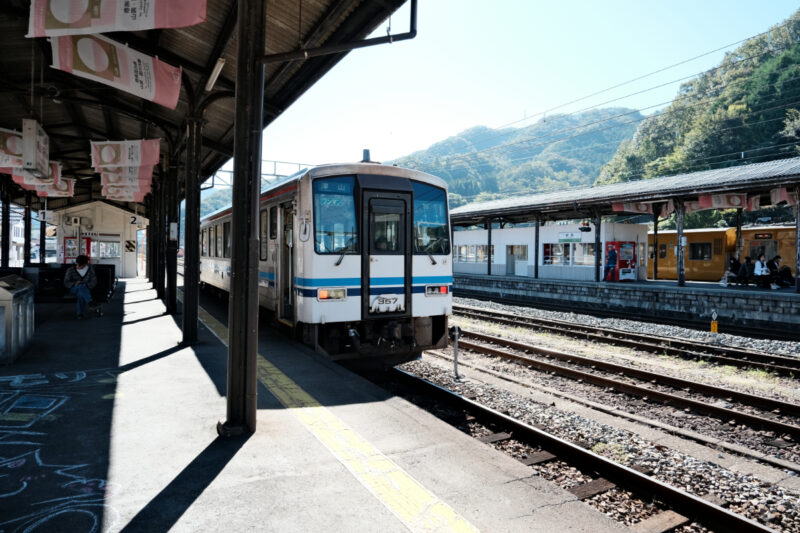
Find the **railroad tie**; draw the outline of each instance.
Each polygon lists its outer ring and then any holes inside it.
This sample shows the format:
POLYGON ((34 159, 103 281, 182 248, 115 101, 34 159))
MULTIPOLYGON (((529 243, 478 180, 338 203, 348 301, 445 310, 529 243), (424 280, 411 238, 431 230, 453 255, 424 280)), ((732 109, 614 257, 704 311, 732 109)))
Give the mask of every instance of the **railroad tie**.
POLYGON ((586 499, 601 493, 606 492, 616 487, 615 484, 603 478, 598 478, 589 482, 566 489, 580 500, 586 499))
POLYGON ((489 444, 506 440, 511 438, 511 434, 503 432, 498 433, 494 433, 484 436, 476 438, 480 441, 484 443, 489 444))
POLYGON ((689 522, 688 518, 675 512, 670 510, 666 510, 654 515, 631 526, 631 529, 637 533, 664 533, 672 530, 680 526, 689 522))
POLYGON ((556 456, 546 451, 541 451, 529 455, 525 458, 519 461, 528 466, 532 466, 538 464, 550 461, 556 459, 556 456))

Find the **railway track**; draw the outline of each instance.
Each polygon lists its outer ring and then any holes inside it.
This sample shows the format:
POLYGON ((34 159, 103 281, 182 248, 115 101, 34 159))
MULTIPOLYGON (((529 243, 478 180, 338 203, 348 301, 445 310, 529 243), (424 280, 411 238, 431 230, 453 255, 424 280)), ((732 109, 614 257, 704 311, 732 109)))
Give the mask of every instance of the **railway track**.
MULTIPOLYGON (((582 314, 605 318, 616 318, 676 326, 694 330, 707 331, 708 322, 695 320, 649 315, 638 312, 627 312, 622 310, 589 308, 579 309, 582 314)), ((575 304, 561 304, 551 301, 544 302, 540 301, 533 302, 522 299, 488 295, 484 292, 460 288, 454 288, 454 297, 468 298, 483 301, 487 301, 516 306, 523 306, 570 313, 574 313, 576 309, 575 304)), ((757 338, 792 341, 797 342, 800 338, 800 332, 789 329, 767 329, 755 327, 739 326, 727 326, 723 323, 720 327, 720 332, 757 338)))
POLYGON ((727 421, 734 421, 755 428, 790 435, 795 439, 800 439, 800 426, 775 419, 776 414, 800 417, 800 406, 794 404, 760 396, 694 382, 558 351, 546 349, 505 339, 463 330, 459 344, 460 348, 513 361, 543 371, 657 402, 688 409, 727 421), (611 374, 619 374, 655 385, 716 398, 721 398, 728 402, 736 402, 744 406, 772 412, 760 415, 716 405, 708 401, 700 400, 635 384, 608 376, 595 373, 597 370, 611 374), (514 353, 508 350, 537 355, 567 364, 557 364, 514 353), (578 370, 574 366, 586 367, 590 371, 578 370), (483 344, 462 340, 466 338, 479 341, 483 344))
MULTIPOLYGON (((676 527, 691 520, 718 531, 755 532, 775 531, 766 526, 730 511, 712 502, 667 484, 639 470, 617 463, 577 445, 555 436, 539 428, 528 425, 518 420, 402 370, 394 369, 390 375, 390 379, 400 384, 402 388, 446 404, 449 408, 465 412, 491 429, 495 433, 481 438, 482 442, 493 443, 510 438, 529 445, 541 447, 542 451, 529 456, 523 462, 530 466, 558 459, 598 476, 590 482, 569 489, 578 499, 586 499, 618 486, 630 491, 645 501, 658 500, 672 509, 652 517, 652 523, 669 523, 676 527)), ((637 524, 636 531, 667 531, 670 527, 661 529, 641 527, 637 524)))
POLYGON ((458 305, 453 305, 453 312, 460 316, 520 327, 525 327, 593 341, 629 347, 648 352, 676 356, 693 360, 700 360, 743 368, 755 368, 787 376, 800 376, 800 359, 796 358, 752 351, 734 347, 720 346, 680 339, 654 336, 608 328, 604 328, 538 317, 523 317, 500 312, 458 305))

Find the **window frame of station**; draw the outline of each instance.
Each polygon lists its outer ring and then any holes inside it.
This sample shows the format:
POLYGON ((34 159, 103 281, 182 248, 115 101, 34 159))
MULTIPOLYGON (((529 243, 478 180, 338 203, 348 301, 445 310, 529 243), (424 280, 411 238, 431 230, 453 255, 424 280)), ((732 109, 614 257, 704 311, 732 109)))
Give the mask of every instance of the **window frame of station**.
MULTIPOLYGON (((460 244, 452 247, 455 262, 466 263, 487 263, 487 255, 486 251, 487 245, 475 244, 460 244), (467 250, 462 254, 462 248, 467 250)), ((490 248, 491 252, 492 264, 496 263, 496 256, 494 252, 494 243, 490 248)))
POLYGON ((596 250, 593 250, 595 242, 564 242, 560 243, 542 243, 542 265, 555 266, 584 267, 593 267, 595 263, 596 250), (569 246, 569 261, 555 263, 551 261, 553 257, 564 258, 564 253, 558 256, 554 256, 546 253, 548 246, 569 246), (592 248, 592 254, 584 253, 580 256, 591 260, 584 259, 582 263, 576 263, 574 258, 578 256, 575 252, 578 246, 582 246, 584 250, 592 248), (550 257, 550 262, 547 261, 550 257))
MULTIPOLYGON (((359 179, 360 174, 343 174, 314 178, 311 183, 311 203, 312 211, 313 249, 315 254, 320 255, 361 255, 365 245, 365 238, 361 235, 363 202, 363 191, 359 179), (342 178, 353 177, 353 192, 358 243, 354 251, 339 252, 329 251, 319 251, 316 244, 317 240, 317 212, 313 185, 318 181, 328 179, 342 178)), ((447 239, 447 250, 443 253, 436 253, 436 255, 452 255, 456 249, 451 234, 451 224, 447 197, 448 191, 433 184, 409 178, 403 178, 396 176, 385 176, 390 178, 407 179, 411 186, 411 218, 410 222, 412 243, 410 252, 414 255, 429 255, 428 251, 415 251, 416 233, 415 216, 414 207, 415 197, 412 184, 416 183, 436 189, 443 192, 445 205, 445 235, 447 239)))

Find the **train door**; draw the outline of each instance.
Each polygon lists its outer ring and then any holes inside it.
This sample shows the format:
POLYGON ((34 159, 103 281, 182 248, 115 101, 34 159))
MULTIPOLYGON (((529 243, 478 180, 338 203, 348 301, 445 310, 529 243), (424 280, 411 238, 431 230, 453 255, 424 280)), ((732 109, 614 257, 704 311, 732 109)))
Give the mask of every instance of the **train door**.
POLYGON ((280 264, 279 268, 280 274, 280 293, 281 297, 280 304, 279 317, 293 324, 294 324, 294 307, 293 266, 294 262, 293 251, 293 210, 291 205, 285 205, 281 207, 281 225, 282 229, 280 259, 280 264))
POLYGON ((365 192, 363 202, 364 215, 362 219, 367 226, 362 234, 368 236, 363 256, 362 298, 363 317, 410 316, 411 289, 410 276, 411 270, 410 235, 407 228, 410 219, 411 195, 404 193, 381 193, 365 192))

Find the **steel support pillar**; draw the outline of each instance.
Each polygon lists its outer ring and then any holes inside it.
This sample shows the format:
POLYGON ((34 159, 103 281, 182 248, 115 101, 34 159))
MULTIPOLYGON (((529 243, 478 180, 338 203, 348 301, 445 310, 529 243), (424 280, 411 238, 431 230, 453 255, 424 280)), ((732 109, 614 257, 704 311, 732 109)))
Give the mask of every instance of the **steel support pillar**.
POLYGON ((155 206, 156 222, 154 232, 155 255, 154 260, 154 265, 155 271, 154 280, 157 297, 163 301, 165 298, 165 288, 164 283, 165 279, 164 250, 164 235, 165 231, 164 200, 165 186, 164 173, 162 173, 156 190, 155 199, 155 206))
POLYGON ((39 236, 40 248, 39 261, 43 266, 46 262, 46 235, 47 223, 43 219, 42 213, 43 211, 42 206, 40 206, 39 213, 39 236))
POLYGON ((800 186, 794 188, 794 198, 795 206, 794 204, 795 227, 795 247, 796 251, 795 260, 795 267, 794 274, 795 278, 796 292, 800 294, 800 186))
POLYGON ((653 232, 653 279, 658 280, 658 260, 659 254, 658 233, 659 217, 661 208, 660 204, 653 204, 653 223, 654 227, 653 232))
POLYGON ((182 332, 184 344, 190 345, 197 342, 198 334, 199 287, 200 239, 199 233, 200 221, 200 188, 201 184, 200 167, 200 156, 202 149, 202 119, 197 117, 190 117, 187 121, 187 142, 185 172, 185 232, 183 316, 182 332))
POLYGON ((601 279, 601 269, 603 256, 604 256, 602 248, 601 235, 601 217, 598 211, 595 211, 593 222, 595 229, 595 282, 599 282, 601 279))
POLYGON ((682 199, 675 200, 675 206, 677 226, 677 237, 676 241, 677 251, 676 255, 677 281, 678 286, 685 286, 685 272, 684 249, 683 243, 684 235, 683 231, 684 229, 685 205, 682 199))
POLYGON ((486 223, 485 223, 487 230, 487 275, 491 276, 492 274, 492 219, 487 219, 486 223))
POLYGON ((2 221, 0 229, 2 236, 0 240, 0 265, 4 268, 8 268, 10 264, 11 227, 10 220, 10 194, 8 190, 8 185, 4 184, 0 193, 2 202, 2 221))
POLYGON ((24 214, 24 232, 23 265, 27 267, 31 262, 32 233, 31 226, 32 219, 31 214, 31 193, 26 190, 25 197, 25 202, 26 202, 24 214))
MULTIPOLYGON (((736 259, 741 262, 744 262, 742 255, 743 251, 744 243, 742 236, 743 208, 738 208, 736 211, 736 237, 735 247, 736 259)), ((738 272, 734 273, 738 275, 738 272)))
POLYGON ((153 238, 154 216, 154 195, 151 191, 146 200, 146 209, 148 216, 148 225, 145 231, 146 247, 146 262, 145 269, 147 278, 154 284, 153 254, 153 238))
POLYGON ((165 195, 166 199, 166 206, 165 213, 167 217, 165 234, 166 240, 165 252, 166 290, 166 309, 168 314, 177 314, 177 266, 178 236, 176 231, 173 240, 171 228, 174 223, 177 230, 179 212, 178 191, 179 185, 177 168, 176 164, 170 164, 167 176, 165 195))
POLYGON ((535 227, 534 250, 534 278, 538 279, 539 275, 540 251, 539 253, 540 245, 540 235, 541 217, 537 216, 535 220, 535 227))
POLYGON ((227 436, 256 431, 258 330, 258 219, 263 119, 264 67, 259 58, 264 54, 266 3, 262 0, 238 0, 238 51, 235 112, 234 159, 232 202, 232 232, 231 285, 229 305, 229 335, 227 397, 227 420, 218 425, 218 434, 227 436))

